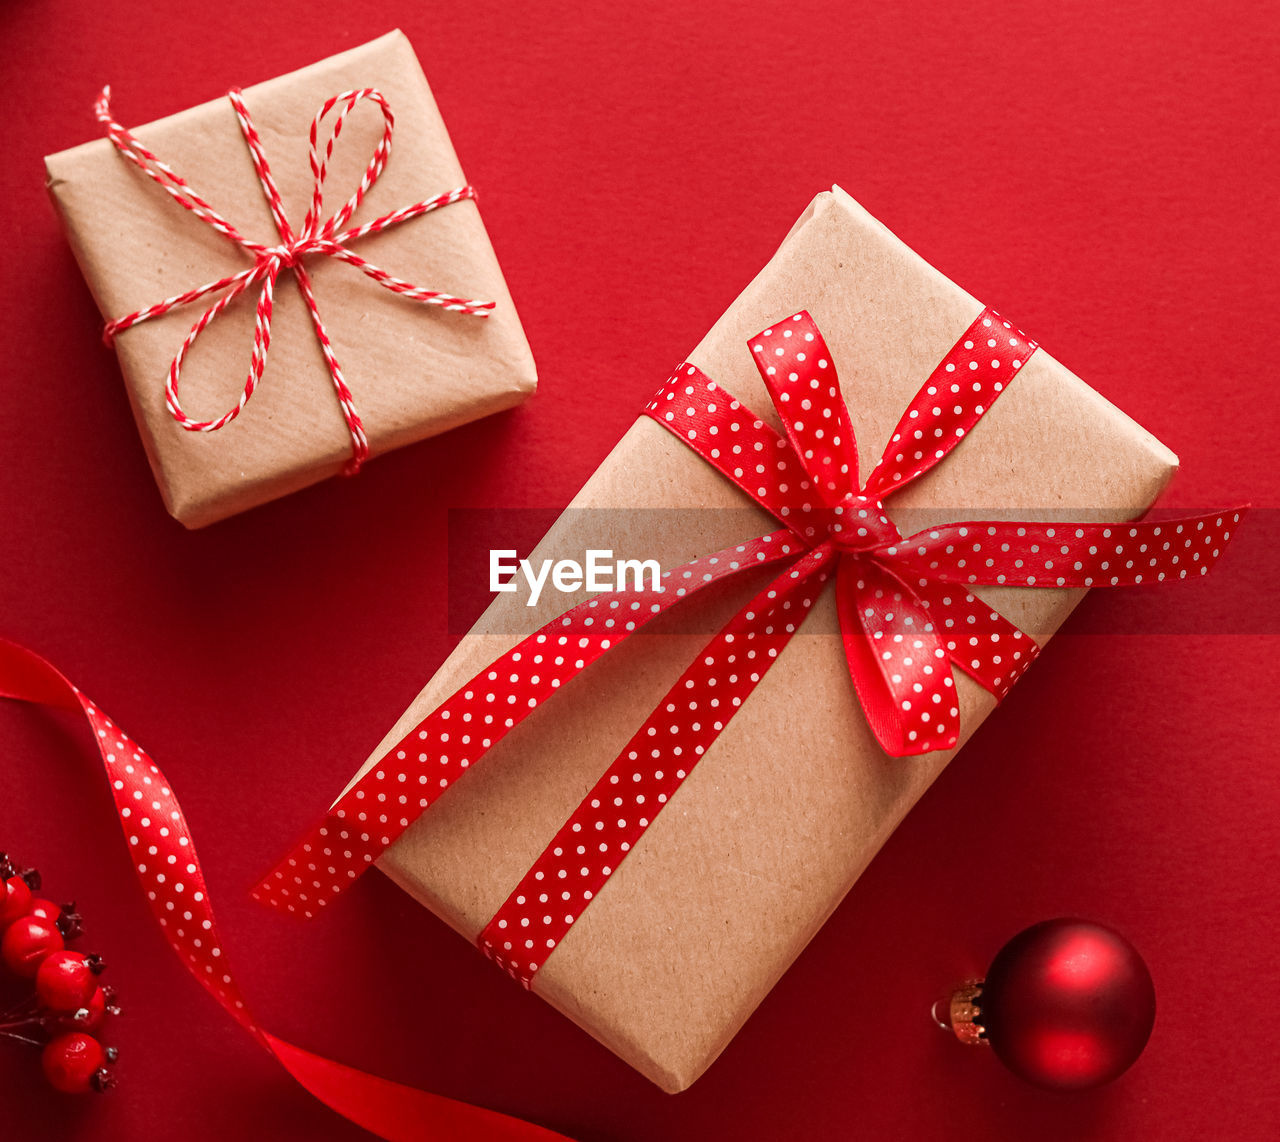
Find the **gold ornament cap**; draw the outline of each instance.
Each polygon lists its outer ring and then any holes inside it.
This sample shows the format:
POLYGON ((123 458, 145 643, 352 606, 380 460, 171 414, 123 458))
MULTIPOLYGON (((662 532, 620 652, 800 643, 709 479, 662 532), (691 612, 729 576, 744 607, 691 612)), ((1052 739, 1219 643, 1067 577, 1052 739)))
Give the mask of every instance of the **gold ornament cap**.
POLYGON ((959 1041, 968 1045, 981 1046, 990 1046, 985 1027, 981 1022, 982 1016, 980 998, 983 992, 984 979, 973 979, 959 985, 951 992, 950 996, 935 1003, 933 1011, 934 1020, 943 1028, 952 1031, 959 1041), (939 1008, 944 1009, 946 1018, 939 1018, 939 1008))

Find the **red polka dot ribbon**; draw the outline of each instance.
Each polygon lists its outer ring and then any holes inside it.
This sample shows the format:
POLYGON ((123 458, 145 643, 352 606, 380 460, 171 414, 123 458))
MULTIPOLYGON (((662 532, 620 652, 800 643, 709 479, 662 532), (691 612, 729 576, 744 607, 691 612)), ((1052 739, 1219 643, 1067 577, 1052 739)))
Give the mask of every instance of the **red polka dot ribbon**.
POLYGON ((166 384, 166 408, 186 431, 214 432, 238 417, 260 383, 270 347, 274 289, 282 269, 293 271, 319 342, 352 443, 352 458, 345 471, 353 475, 370 455, 367 437, 317 305, 305 260, 311 254, 331 257, 358 269, 377 284, 406 299, 485 318, 495 303, 465 299, 405 282, 348 249, 351 242, 476 195, 474 188, 464 186, 393 211, 360 226, 348 227, 350 219, 385 168, 390 155, 394 118, 386 98, 375 89, 353 90, 331 97, 321 107, 311 122, 309 159, 313 177, 312 199, 301 230, 296 233, 288 219, 257 130, 239 89, 228 92, 281 242, 269 247, 246 237, 211 206, 193 187, 110 115, 110 88, 105 89, 95 105, 95 114, 114 146, 188 211, 253 257, 253 265, 242 271, 173 296, 107 323, 103 335, 108 344, 121 331, 202 299, 221 294, 196 321, 171 362, 166 384), (184 411, 178 394, 183 360, 201 333, 242 294, 255 287, 259 288, 253 343, 247 378, 237 405, 213 420, 195 420, 184 411), (330 218, 322 220, 324 184, 332 154, 348 115, 365 99, 378 106, 385 128, 356 191, 330 218), (321 123, 336 110, 324 148, 318 143, 321 123))
POLYGON ((834 578, 840 624, 851 678, 871 728, 887 753, 898 758, 956 746, 960 730, 953 666, 1001 699, 1036 657, 1037 643, 968 590, 977 584, 1051 588, 1133 585, 1208 573, 1244 509, 1172 521, 1110 524, 977 521, 936 526, 904 538, 882 502, 943 460, 961 442, 1037 349, 1022 333, 989 308, 980 314, 926 380, 895 429, 885 453, 863 483, 859 478, 856 442, 830 353, 812 317, 801 311, 758 335, 748 344, 786 430, 783 436, 692 365, 681 366, 644 410, 783 523, 785 529, 665 572, 657 588, 594 597, 554 619, 471 680, 409 732, 333 805, 326 817, 259 886, 255 894, 275 907, 310 916, 356 878, 490 746, 613 645, 706 584, 760 564, 783 564, 774 581, 733 617, 693 662, 567 820, 477 939, 481 950, 526 987, 752 691, 802 622, 825 583, 834 578))
POLYGON ((172 787, 147 752, 46 660, 16 643, 0 638, 0 697, 80 712, 93 731, 137 877, 156 920, 176 955, 205 990, 311 1094, 350 1120, 392 1142, 568 1142, 563 1136, 518 1119, 385 1080, 317 1055, 276 1037, 255 1023, 227 962, 192 835, 172 787))
POLYGON ((336 803, 325 818, 254 891, 254 896, 284 911, 309 917, 360 875, 412 822, 469 769, 492 745, 615 644, 631 636, 664 611, 707 586, 752 566, 762 566, 804 554, 804 547, 789 531, 783 530, 664 571, 656 590, 641 587, 588 599, 539 629, 480 673, 408 733, 336 803))

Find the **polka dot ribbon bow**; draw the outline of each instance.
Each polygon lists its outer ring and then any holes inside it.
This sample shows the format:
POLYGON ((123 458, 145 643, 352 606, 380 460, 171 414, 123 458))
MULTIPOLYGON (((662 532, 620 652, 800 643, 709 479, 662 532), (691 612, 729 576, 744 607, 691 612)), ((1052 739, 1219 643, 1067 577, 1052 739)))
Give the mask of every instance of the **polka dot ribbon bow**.
POLYGON ((198 318, 172 360, 166 382, 166 408, 186 431, 214 432, 234 420, 249 401, 262 377, 270 346, 274 288, 281 272, 287 268, 294 274, 324 356, 351 440, 352 455, 345 472, 354 475, 368 458, 370 444, 318 308, 305 260, 312 255, 327 256, 353 266, 379 285, 407 299, 478 317, 487 317, 495 302, 465 299, 405 282, 350 250, 348 244, 462 200, 477 198, 472 186, 463 186, 386 214, 362 225, 348 227, 350 219, 384 170, 390 156, 394 118, 385 96, 371 88, 344 92, 325 101, 311 122, 309 159, 314 181, 311 202, 301 230, 296 232, 289 221, 260 138, 240 89, 228 93, 281 242, 271 247, 248 238, 216 211, 193 187, 111 116, 109 87, 104 89, 95 106, 95 114, 119 152, 158 184, 182 207, 251 255, 254 263, 244 270, 170 297, 107 323, 103 334, 107 343, 127 329, 203 299, 220 294, 198 318), (183 361, 201 333, 241 295, 255 287, 259 290, 250 365, 238 404, 214 420, 196 421, 184 411, 178 394, 183 361), (330 218, 322 220, 324 184, 333 150, 349 114, 366 99, 381 109, 384 131, 355 193, 330 218), (320 124, 336 110, 324 148, 319 143, 320 124))
POLYGON ((749 345, 787 432, 782 436, 691 364, 681 366, 644 410, 785 524, 783 529, 665 571, 658 586, 593 596, 545 625, 459 689, 378 759, 254 893, 279 909, 309 917, 353 881, 425 810, 497 741, 606 651, 685 598, 748 567, 782 564, 782 572, 727 623, 683 674, 557 833, 479 936, 481 950, 526 986, 750 694, 803 621, 824 583, 834 578, 848 669, 870 725, 886 752, 899 757, 954 747, 960 730, 952 667, 958 667, 1001 698, 1036 655, 1036 643, 968 590, 978 584, 1072 587, 1131 585, 1207 572, 1241 516, 1238 511, 1154 524, 960 522, 902 537, 881 502, 946 458, 1034 353, 1036 346, 991 310, 983 311, 928 378, 897 426, 884 457, 860 485, 854 434, 828 350, 813 319, 803 311, 759 334, 749 345))
POLYGON ((353 1122, 391 1142, 570 1142, 564 1136, 515 1118, 386 1080, 312 1053, 279 1038, 258 1025, 247 1006, 226 956, 191 830, 168 780, 146 751, 48 661, 19 644, 0 638, 0 697, 73 711, 85 718, 94 735, 135 872, 153 916, 176 955, 199 984, 310 1094, 353 1122))

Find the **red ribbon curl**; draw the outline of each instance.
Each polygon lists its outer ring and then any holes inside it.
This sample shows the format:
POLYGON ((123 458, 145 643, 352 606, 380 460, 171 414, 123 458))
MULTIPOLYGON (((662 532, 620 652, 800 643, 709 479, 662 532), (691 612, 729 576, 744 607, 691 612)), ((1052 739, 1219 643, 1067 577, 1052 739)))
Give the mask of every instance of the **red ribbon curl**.
POLYGON ((386 1080, 317 1055, 274 1036, 254 1021, 229 967, 190 829, 168 780, 144 749, 46 660, 20 645, 0 638, 0 697, 80 712, 93 731, 137 877, 154 917, 176 955, 200 985, 310 1093, 344 1117, 392 1142, 569 1142, 564 1136, 514 1118, 386 1080))

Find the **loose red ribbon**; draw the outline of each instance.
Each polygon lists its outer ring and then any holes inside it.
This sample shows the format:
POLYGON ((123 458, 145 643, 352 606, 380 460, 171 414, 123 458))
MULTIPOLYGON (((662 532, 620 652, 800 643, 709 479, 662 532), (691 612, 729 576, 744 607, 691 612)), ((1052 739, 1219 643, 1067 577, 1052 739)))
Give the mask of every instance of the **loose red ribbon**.
POLYGON ((278 1038, 259 1026, 252 1018, 227 961, 193 839, 177 798, 165 777, 146 752, 46 660, 18 644, 0 638, 0 697, 81 712, 93 731, 139 883, 146 893, 152 913, 176 955, 204 989, 310 1093, 346 1118, 392 1142, 567 1142, 564 1136, 523 1121, 386 1080, 314 1054, 278 1038))
POLYGON ((887 515, 882 501, 941 462, 963 440, 1037 349, 1021 332, 987 308, 967 329, 918 391, 866 482, 859 481, 856 441, 829 351, 809 314, 800 312, 757 335, 748 344, 786 430, 784 437, 692 365, 681 365, 645 410, 784 524, 786 529, 665 571, 657 588, 594 596, 543 626, 467 683, 410 731, 332 806, 325 818, 259 886, 254 894, 281 909, 310 916, 364 871, 410 824, 499 739, 612 646, 703 587, 754 565, 785 563, 780 574, 739 612, 698 656, 576 809, 478 938, 481 950, 526 986, 760 681, 832 576, 850 675, 871 728, 887 754, 906 756, 955 747, 961 730, 952 669, 956 666, 1001 699, 1038 653, 1036 643, 968 590, 978 584, 1049 588, 1133 585, 1208 573, 1244 509, 1170 521, 1113 524, 976 521, 937 526, 904 538, 887 515))
POLYGON ((370 88, 345 92, 327 99, 311 121, 309 161, 313 176, 312 201, 300 232, 293 232, 257 131, 239 88, 228 92, 281 241, 270 247, 245 237, 183 179, 110 115, 110 89, 106 87, 95 105, 95 114, 119 152, 161 186, 178 204, 253 256, 253 266, 108 322, 103 333, 107 343, 124 330, 211 295, 223 294, 202 313, 172 360, 166 383, 166 406, 173 417, 188 431, 212 432, 234 420, 252 396, 262 376, 270 346, 274 287, 281 271, 288 267, 296 278, 323 354, 351 438, 352 454, 346 474, 354 474, 369 456, 369 442, 318 308, 304 259, 310 255, 328 256, 355 267, 379 285, 405 298, 480 317, 487 317, 495 302, 465 299, 405 282, 350 250, 347 244, 462 200, 477 198, 472 186, 464 186, 389 213, 362 225, 346 228, 353 214, 385 169, 390 153, 395 118, 384 95, 370 88), (239 401, 232 409, 210 421, 194 421, 183 409, 178 395, 183 359, 203 330, 239 297, 253 286, 260 286, 250 367, 239 401), (348 114, 365 99, 375 102, 382 114, 385 129, 356 191, 336 213, 322 221, 324 183, 332 154, 348 114), (321 155, 319 132, 321 123, 336 107, 338 111, 321 155))

